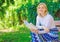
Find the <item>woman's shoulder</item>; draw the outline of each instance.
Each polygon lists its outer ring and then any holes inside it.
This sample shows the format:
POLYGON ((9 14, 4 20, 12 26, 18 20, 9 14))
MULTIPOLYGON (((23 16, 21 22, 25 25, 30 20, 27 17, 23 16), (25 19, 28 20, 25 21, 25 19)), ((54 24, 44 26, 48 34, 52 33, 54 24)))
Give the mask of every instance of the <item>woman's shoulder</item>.
POLYGON ((47 17, 51 19, 53 19, 53 16, 50 14, 48 14, 47 17))
POLYGON ((36 18, 38 18, 39 20, 40 16, 39 18, 38 14, 36 18))

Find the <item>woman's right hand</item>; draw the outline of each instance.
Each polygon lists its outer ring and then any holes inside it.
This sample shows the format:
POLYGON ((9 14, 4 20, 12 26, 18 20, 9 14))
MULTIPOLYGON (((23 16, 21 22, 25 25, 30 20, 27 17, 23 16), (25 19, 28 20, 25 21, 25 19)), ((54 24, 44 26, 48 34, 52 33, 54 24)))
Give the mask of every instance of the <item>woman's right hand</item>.
POLYGON ((48 28, 43 26, 44 31, 47 33, 49 32, 49 29, 48 28))

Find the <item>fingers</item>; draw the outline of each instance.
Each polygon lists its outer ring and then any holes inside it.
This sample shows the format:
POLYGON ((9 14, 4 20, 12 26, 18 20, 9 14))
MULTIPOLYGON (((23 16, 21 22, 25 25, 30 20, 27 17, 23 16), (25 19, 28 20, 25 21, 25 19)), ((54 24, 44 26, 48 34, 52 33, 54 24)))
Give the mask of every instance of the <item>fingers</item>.
POLYGON ((43 26, 45 32, 48 33, 49 31, 49 29, 48 28, 43 26))
POLYGON ((49 29, 48 30, 47 28, 43 30, 47 33, 49 32, 49 29))
POLYGON ((30 28, 31 32, 38 34, 38 30, 36 29, 31 29, 30 28))

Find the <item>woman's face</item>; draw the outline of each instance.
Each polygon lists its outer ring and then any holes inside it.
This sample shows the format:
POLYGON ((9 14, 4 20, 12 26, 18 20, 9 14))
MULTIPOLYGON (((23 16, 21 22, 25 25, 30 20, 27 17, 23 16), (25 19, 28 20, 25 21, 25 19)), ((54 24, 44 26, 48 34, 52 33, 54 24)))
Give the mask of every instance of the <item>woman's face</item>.
POLYGON ((45 16, 47 14, 45 14, 47 9, 46 8, 44 5, 40 5, 37 10, 38 12, 41 16, 45 16))

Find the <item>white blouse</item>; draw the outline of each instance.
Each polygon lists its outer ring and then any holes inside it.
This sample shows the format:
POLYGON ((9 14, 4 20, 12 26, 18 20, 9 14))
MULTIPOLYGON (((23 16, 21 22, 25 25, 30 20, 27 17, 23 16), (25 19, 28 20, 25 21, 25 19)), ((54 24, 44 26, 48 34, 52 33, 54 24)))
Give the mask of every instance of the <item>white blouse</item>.
POLYGON ((47 15, 43 17, 37 16, 36 21, 36 27, 38 27, 39 29, 40 23, 43 27, 44 26, 50 29, 53 28, 55 28, 54 20, 52 16, 48 13, 47 15))

